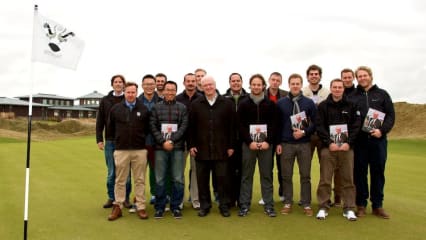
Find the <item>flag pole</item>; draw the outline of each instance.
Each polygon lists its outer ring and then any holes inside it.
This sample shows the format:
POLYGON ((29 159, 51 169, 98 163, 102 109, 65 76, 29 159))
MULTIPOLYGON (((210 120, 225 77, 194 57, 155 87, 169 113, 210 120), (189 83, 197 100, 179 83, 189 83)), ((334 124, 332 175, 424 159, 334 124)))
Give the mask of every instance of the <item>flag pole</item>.
MULTIPOLYGON (((30 82, 31 80, 30 89, 29 101, 28 114, 28 122, 27 143, 26 162, 26 166, 25 189, 24 212, 24 240, 27 240, 28 232, 28 213, 29 191, 29 187, 30 167, 31 145, 32 120, 32 116, 33 94, 34 77, 33 70, 33 64, 31 60, 30 75, 30 82)), ((35 27, 35 22, 36 16, 38 9, 38 5, 34 5, 34 13, 33 24, 35 27)), ((34 44, 34 40, 33 38, 32 44, 34 44)), ((34 48, 34 46, 31 47, 34 48)))

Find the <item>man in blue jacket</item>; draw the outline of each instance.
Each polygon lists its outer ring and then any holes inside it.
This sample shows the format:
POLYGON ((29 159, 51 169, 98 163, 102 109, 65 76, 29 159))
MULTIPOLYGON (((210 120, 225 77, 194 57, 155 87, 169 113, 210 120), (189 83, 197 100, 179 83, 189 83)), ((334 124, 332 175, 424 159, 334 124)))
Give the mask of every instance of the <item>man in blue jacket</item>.
POLYGON ((281 144, 277 145, 276 153, 281 154, 281 163, 283 178, 284 206, 281 211, 281 214, 288 214, 292 211, 293 197, 293 184, 292 180, 294 163, 296 158, 298 163, 299 169, 301 189, 301 197, 300 202, 306 216, 312 216, 313 212, 311 205, 311 153, 310 140, 311 134, 315 131, 315 127, 313 123, 316 115, 316 107, 313 101, 303 95, 301 89, 303 85, 303 80, 300 74, 291 74, 288 81, 290 91, 288 96, 279 100, 277 104, 278 108, 279 126, 280 130, 278 140, 281 144), (303 129, 293 128, 291 118, 298 114, 302 114, 304 111, 309 123, 308 127, 303 129))

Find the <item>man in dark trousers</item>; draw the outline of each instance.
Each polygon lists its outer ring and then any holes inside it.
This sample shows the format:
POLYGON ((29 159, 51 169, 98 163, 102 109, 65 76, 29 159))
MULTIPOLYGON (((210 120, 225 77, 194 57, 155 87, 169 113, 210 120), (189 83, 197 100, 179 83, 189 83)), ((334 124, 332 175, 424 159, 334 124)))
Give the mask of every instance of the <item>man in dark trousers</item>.
MULTIPOLYGON (((242 140, 240 139, 238 131, 234 131, 237 133, 234 149, 234 154, 230 158, 229 168, 230 172, 230 179, 231 187, 230 185, 231 197, 231 201, 230 208, 238 205, 240 193, 241 174, 242 162, 242 140)), ((235 107, 235 111, 237 112, 239 103, 246 98, 248 95, 246 91, 242 86, 243 82, 242 77, 239 73, 231 73, 229 77, 229 82, 230 88, 226 92, 225 97, 229 99, 234 103, 235 107)))
POLYGON ((230 200, 228 172, 228 158, 232 156, 234 149, 233 149, 235 138, 235 111, 232 102, 220 95, 216 91, 216 83, 213 77, 209 76, 205 76, 201 81, 202 90, 204 90, 205 96, 192 103, 190 111, 190 127, 189 131, 190 137, 189 143, 191 156, 195 157, 200 205, 200 210, 198 214, 201 217, 208 215, 212 206, 209 186, 210 172, 214 172, 214 178, 216 178, 219 197, 219 208, 222 216, 226 217, 230 216, 229 208, 230 200))
POLYGON ((393 127, 395 122, 395 112, 393 103, 389 94, 384 90, 373 84, 373 76, 372 71, 369 67, 361 66, 355 72, 358 83, 357 89, 354 98, 360 110, 361 115, 361 119, 365 119, 370 108, 381 112, 385 114, 383 124, 378 128, 371 129, 369 132, 360 131, 355 144, 354 155, 354 177, 356 188, 357 217, 364 217, 366 214, 367 201, 369 197, 372 204, 372 211, 374 215, 386 219, 390 218, 389 214, 384 210, 383 205, 385 177, 385 168, 387 157, 387 135, 393 127), (368 168, 370 168, 370 192, 368 184, 368 168))

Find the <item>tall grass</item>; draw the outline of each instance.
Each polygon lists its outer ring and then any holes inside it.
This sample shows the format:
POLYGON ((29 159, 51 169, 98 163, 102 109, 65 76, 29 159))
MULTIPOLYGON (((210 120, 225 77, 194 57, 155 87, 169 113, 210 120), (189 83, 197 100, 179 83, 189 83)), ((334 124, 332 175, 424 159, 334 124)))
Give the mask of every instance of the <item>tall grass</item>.
MULTIPOLYGON (((356 222, 350 222, 341 217, 341 209, 332 209, 327 220, 321 221, 303 215, 302 210, 296 207, 291 215, 270 218, 263 214, 263 208, 256 203, 260 197, 259 177, 255 177, 254 197, 250 214, 243 218, 237 217, 237 210, 233 209, 230 218, 222 218, 216 208, 212 209, 212 213, 204 218, 199 218, 189 204, 185 203, 184 217, 180 220, 173 219, 170 214, 160 220, 153 219, 153 206, 149 205, 150 220, 139 220, 135 215, 124 212, 124 217, 114 222, 106 221, 111 209, 103 210, 102 205, 106 199, 105 175, 106 169, 102 152, 97 149, 94 137, 84 137, 63 140, 32 143, 30 186, 29 224, 28 233, 29 239, 246 239, 388 239, 425 239, 426 193, 425 189, 426 175, 424 173, 426 140, 406 140, 390 141, 388 161, 386 170, 385 207, 391 215, 391 220, 384 220, 370 215, 356 222)), ((0 239, 21 239, 23 235, 23 227, 24 185, 26 146, 24 142, 0 139, 0 191, 2 195, 0 203, 0 239)), ((316 189, 319 179, 318 160, 314 158, 312 170, 312 194, 315 211, 316 209, 316 189)), ((299 192, 297 168, 295 171, 295 201, 298 201, 299 192)), ((282 207, 275 192, 276 210, 282 207)), ((188 191, 184 196, 187 200, 188 191)))

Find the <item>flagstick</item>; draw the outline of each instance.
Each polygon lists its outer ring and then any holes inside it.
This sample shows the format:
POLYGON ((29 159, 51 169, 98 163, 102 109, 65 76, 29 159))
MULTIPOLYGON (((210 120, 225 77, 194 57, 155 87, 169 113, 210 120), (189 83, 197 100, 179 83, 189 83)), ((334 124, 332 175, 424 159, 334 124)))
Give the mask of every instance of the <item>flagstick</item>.
MULTIPOLYGON (((31 78, 30 89, 29 103, 28 112, 28 123, 27 144, 26 166, 25 191, 24 216, 24 240, 28 239, 27 238, 28 222, 28 211, 29 189, 29 182, 30 172, 31 140, 32 115, 33 93, 34 77, 33 70, 34 66, 33 68, 34 63, 31 62, 30 69, 30 80, 31 78)), ((34 14, 37 14, 38 6, 34 4, 34 14)))

